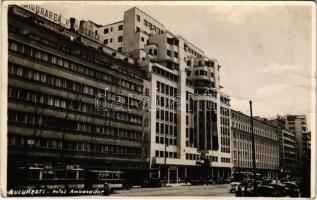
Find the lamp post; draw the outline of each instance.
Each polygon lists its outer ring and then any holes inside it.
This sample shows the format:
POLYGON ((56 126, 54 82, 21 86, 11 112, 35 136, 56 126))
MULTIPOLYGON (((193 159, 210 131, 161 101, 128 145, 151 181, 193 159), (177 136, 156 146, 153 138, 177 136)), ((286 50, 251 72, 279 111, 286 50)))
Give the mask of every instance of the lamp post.
POLYGON ((253 184, 254 192, 257 186, 256 183, 257 182, 256 178, 257 180, 256 173, 256 164, 255 143, 255 137, 253 127, 253 123, 252 106, 252 102, 250 99, 250 111, 251 121, 251 125, 252 141, 252 151, 253 167, 253 184))

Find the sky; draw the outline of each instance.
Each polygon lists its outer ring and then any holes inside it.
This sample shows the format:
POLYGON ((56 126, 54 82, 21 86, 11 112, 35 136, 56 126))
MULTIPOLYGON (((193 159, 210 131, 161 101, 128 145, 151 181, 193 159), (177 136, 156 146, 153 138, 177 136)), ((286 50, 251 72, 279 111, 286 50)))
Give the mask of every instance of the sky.
POLYGON ((79 19, 90 20, 102 25, 122 20, 124 11, 136 6, 144 11, 165 25, 165 28, 177 35, 181 35, 187 40, 204 50, 207 56, 217 59, 221 66, 220 77, 223 92, 229 95, 231 99, 231 108, 249 114, 249 100, 253 101, 253 115, 270 118, 277 115, 294 114, 306 114, 309 120, 312 115, 312 91, 317 90, 314 82, 316 75, 312 62, 313 34, 312 20, 313 10, 312 4, 300 5, 266 5, 253 3, 248 5, 244 3, 205 5, 178 5, 149 2, 153 5, 140 5, 136 2, 121 2, 120 4, 110 3, 106 5, 44 5, 43 7, 67 17, 75 17, 79 19))

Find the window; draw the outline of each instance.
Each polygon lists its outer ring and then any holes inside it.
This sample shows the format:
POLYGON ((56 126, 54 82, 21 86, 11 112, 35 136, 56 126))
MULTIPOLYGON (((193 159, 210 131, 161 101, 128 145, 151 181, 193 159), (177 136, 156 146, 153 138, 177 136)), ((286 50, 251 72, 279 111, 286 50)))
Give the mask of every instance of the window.
POLYGON ((136 27, 136 32, 140 32, 140 28, 138 27, 136 27))
POLYGON ((167 56, 171 56, 171 51, 169 50, 167 50, 167 56))
POLYGON ((122 47, 119 47, 118 50, 118 52, 122 53, 122 47))
POLYGON ((111 27, 110 30, 110 32, 113 32, 113 27, 111 27))
POLYGON ((140 22, 140 17, 141 16, 137 15, 137 21, 140 22))
POLYGON ((119 32, 121 30, 123 30, 123 25, 119 25, 118 28, 119 32))
POLYGON ((124 37, 120 36, 118 38, 118 42, 122 42, 122 38, 124 37))
POLYGON ((174 57, 178 58, 178 53, 176 52, 174 52, 174 57))
POLYGON ((144 42, 144 37, 141 37, 141 41, 144 42))
POLYGON ((107 34, 109 31, 107 27, 105 30, 104 28, 104 34, 107 34))
POLYGON ((144 25, 147 26, 148 24, 147 20, 144 19, 144 25))
POLYGON ((108 43, 108 39, 105 39, 104 42, 105 45, 109 44, 108 43))
POLYGON ((110 38, 110 42, 111 44, 113 40, 111 39, 113 38, 110 38))

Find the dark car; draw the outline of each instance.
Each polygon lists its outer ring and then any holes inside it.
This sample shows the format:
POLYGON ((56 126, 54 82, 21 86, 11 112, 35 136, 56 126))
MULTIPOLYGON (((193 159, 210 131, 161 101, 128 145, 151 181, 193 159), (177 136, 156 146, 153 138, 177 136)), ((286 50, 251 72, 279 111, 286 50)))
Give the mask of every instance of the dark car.
POLYGON ((300 197, 300 190, 297 184, 293 182, 284 182, 283 184, 285 185, 286 193, 287 196, 294 197, 300 197))
POLYGON ((163 185, 162 182, 159 178, 150 178, 152 179, 147 179, 142 181, 141 186, 142 187, 146 188, 153 187, 161 187, 163 185))
POLYGON ((202 185, 207 184, 208 181, 203 179, 191 179, 190 184, 193 185, 202 185))
POLYGON ((263 185, 268 185, 272 183, 272 179, 270 178, 263 178, 261 182, 262 182, 263 185))
POLYGON ((239 182, 232 182, 230 185, 229 191, 230 193, 234 193, 238 191, 238 187, 242 184, 239 182))
POLYGON ((227 178, 223 181, 227 184, 228 184, 232 182, 232 178, 227 178))
POLYGON ((207 181, 207 185, 214 185, 215 183, 215 179, 208 179, 207 181))
POLYGON ((218 178, 215 180, 215 184, 224 184, 225 182, 226 181, 222 178, 218 178))
POLYGON ((274 188, 272 196, 279 197, 285 197, 287 196, 287 192, 285 186, 282 184, 274 183, 274 184, 272 183, 268 185, 271 186, 274 188))
POLYGON ((273 197, 274 193, 274 188, 273 186, 265 185, 259 185, 254 192, 255 197, 256 196, 263 197, 273 197))

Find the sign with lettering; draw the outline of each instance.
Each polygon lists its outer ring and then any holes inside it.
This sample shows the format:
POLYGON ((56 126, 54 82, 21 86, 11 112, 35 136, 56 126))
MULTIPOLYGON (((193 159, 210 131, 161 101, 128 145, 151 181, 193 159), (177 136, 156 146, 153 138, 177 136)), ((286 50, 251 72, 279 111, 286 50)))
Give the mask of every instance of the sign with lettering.
POLYGON ((74 18, 70 19, 71 18, 66 18, 64 17, 60 14, 55 13, 49 10, 38 5, 26 4, 22 5, 19 6, 49 20, 56 23, 61 25, 66 28, 69 29, 72 27, 73 30, 79 33, 97 41, 100 42, 100 37, 97 32, 95 28, 93 23, 89 21, 86 21, 82 20, 79 26, 78 20, 74 18))
POLYGON ((49 20, 59 24, 63 26, 63 27, 70 28, 70 22, 68 18, 62 17, 62 15, 60 14, 55 13, 45 8, 41 7, 38 5, 36 5, 24 4, 19 6, 30 11, 36 14, 49 20))

